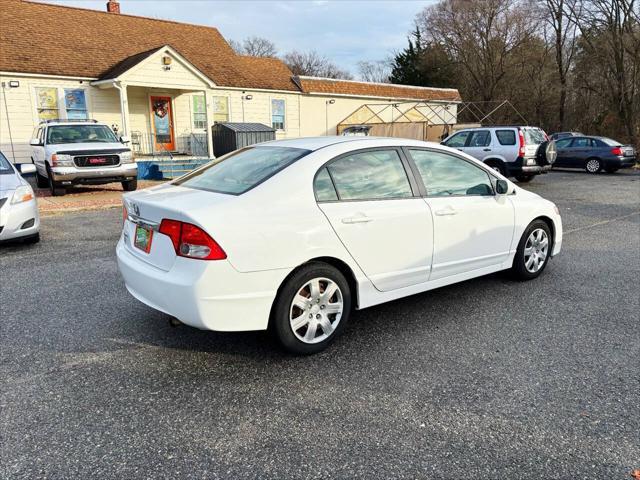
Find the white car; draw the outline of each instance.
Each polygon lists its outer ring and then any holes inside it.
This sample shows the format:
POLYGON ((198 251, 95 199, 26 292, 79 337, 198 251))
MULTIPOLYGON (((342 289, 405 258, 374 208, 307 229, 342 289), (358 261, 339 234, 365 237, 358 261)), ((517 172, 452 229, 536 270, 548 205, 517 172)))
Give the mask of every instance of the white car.
POLYGON ((342 331, 353 308, 360 309, 509 268, 519 279, 533 279, 543 271, 551 257, 561 252, 562 224, 557 206, 535 194, 521 189, 484 164, 456 150, 436 144, 397 138, 351 137, 323 137, 270 142, 237 150, 168 184, 125 195, 124 226, 117 248, 118 265, 130 293, 140 301, 189 325, 205 330, 236 331, 273 329, 284 348, 304 355, 322 350, 342 331))
MULTIPOLYGON (((22 177, 20 173, 7 159, 0 151, 0 242, 18 240, 31 243, 39 242, 39 231, 40 223, 37 204, 33 190, 27 181, 22 177)), ((35 173, 35 166, 31 164, 23 164, 22 173, 35 173)))

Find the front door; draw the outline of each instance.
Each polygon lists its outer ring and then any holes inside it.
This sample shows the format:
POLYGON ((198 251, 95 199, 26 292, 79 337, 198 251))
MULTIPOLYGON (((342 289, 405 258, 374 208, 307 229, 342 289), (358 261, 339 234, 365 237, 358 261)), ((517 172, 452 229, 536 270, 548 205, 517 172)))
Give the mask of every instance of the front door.
POLYGON ((359 151, 338 158, 318 173, 315 184, 316 196, 319 206, 330 222, 336 233, 351 255, 369 279, 378 290, 388 291, 428 281, 431 262, 433 230, 431 215, 428 207, 421 198, 414 196, 402 159, 397 149, 385 148, 359 151))
POLYGON ((501 264, 508 259, 513 238, 514 224, 514 210, 510 199, 505 195, 495 195, 490 175, 480 167, 467 160, 441 152, 410 148, 409 152, 415 163, 425 186, 427 194, 425 201, 429 206, 433 217, 433 259, 430 280, 434 280, 501 264))
POLYGON ((175 140, 173 124, 172 99, 167 96, 150 96, 151 110, 151 122, 153 137, 154 150, 157 152, 168 152, 175 151, 175 140))

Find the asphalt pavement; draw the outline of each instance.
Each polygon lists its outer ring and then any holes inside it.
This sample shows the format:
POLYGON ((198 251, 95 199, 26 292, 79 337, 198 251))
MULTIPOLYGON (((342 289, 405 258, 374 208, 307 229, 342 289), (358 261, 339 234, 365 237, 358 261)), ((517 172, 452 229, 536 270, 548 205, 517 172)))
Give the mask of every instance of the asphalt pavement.
POLYGON ((581 172, 555 172, 535 179, 526 187, 559 204, 566 234, 561 255, 553 259, 541 278, 520 284, 500 273, 356 312, 341 338, 322 354, 302 358, 285 355, 267 333, 224 334, 168 325, 168 317, 141 304, 128 294, 117 270, 114 251, 121 227, 120 209, 70 213, 43 219, 41 243, 33 246, 17 245, 0 248, 0 477, 4 479, 139 479, 302 479, 306 478, 429 479, 627 479, 640 465, 640 174, 631 171, 591 176, 581 172))

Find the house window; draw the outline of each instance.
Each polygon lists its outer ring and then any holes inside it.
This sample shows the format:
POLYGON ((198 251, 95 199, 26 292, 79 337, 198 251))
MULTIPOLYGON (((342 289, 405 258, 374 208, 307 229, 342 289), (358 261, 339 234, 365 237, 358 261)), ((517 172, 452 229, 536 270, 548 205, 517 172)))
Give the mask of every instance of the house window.
POLYGON ((59 117, 58 106, 58 92, 57 88, 48 88, 38 87, 35 89, 36 95, 37 109, 39 121, 55 119, 59 117))
POLYGON ((202 95, 193 95, 193 125, 194 129, 206 129, 207 125, 207 119, 205 97, 202 95))
POLYGON ((214 122, 225 122, 229 121, 229 114, 228 97, 224 96, 219 97, 213 97, 213 110, 214 114, 213 116, 214 122))
POLYGON ((85 91, 82 89, 64 89, 66 114, 68 119, 77 120, 87 120, 88 118, 85 91))
POLYGON ((285 100, 281 99, 271 99, 271 105, 272 127, 277 130, 285 130, 285 100))

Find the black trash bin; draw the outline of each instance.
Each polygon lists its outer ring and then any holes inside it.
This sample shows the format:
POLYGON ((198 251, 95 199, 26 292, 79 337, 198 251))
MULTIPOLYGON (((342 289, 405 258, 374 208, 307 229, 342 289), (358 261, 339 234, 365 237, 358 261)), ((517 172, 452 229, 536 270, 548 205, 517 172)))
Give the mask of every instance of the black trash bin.
POLYGON ((272 140, 275 140, 275 130, 269 126, 259 123, 246 123, 223 122, 212 125, 212 136, 214 155, 217 157, 238 149, 254 144, 272 140))

